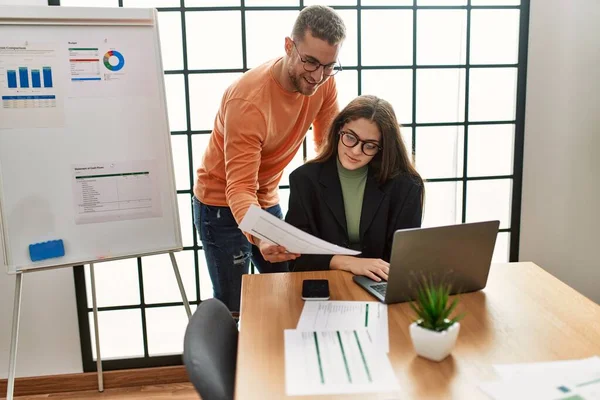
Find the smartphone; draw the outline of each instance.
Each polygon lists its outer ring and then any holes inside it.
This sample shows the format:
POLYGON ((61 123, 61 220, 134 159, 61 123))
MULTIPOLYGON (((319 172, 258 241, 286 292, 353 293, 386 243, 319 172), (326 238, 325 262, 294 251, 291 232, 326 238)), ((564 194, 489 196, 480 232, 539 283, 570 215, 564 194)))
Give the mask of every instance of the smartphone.
POLYGON ((303 280, 302 299, 307 300, 329 300, 330 296, 329 289, 329 284, 328 280, 303 280))

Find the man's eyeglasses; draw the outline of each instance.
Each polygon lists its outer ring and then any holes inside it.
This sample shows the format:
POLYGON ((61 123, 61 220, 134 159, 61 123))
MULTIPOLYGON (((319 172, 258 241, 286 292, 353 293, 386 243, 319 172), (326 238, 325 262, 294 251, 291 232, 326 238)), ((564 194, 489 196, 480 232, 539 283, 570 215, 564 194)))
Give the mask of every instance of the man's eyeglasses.
POLYGON ((303 58, 296 46, 295 42, 293 40, 292 42, 303 64, 305 71, 309 72, 313 72, 317 70, 321 67, 323 67, 323 74, 326 76, 332 76, 338 73, 338 72, 342 71, 342 67, 339 61, 334 63, 325 65, 320 63, 320 62, 303 58))
POLYGON ((339 134, 341 138, 341 142, 347 147, 352 148, 362 142, 361 149, 364 154, 368 156, 373 156, 383 149, 377 142, 369 141, 364 141, 358 138, 358 136, 351 132, 345 131, 340 131, 339 134))

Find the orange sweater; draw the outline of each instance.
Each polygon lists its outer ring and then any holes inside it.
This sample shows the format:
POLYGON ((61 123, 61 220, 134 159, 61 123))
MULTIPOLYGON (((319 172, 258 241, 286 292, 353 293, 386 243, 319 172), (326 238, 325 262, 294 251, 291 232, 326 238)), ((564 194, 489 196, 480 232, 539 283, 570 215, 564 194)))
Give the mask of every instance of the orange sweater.
POLYGON ((210 139, 197 174, 194 194, 202 202, 208 205, 230 207, 237 222, 240 223, 251 203, 266 208, 279 203, 277 189, 283 170, 295 156, 309 127, 313 124, 315 143, 320 145, 333 119, 338 114, 337 93, 334 79, 330 78, 311 97, 285 90, 274 77, 273 67, 280 59, 276 59, 248 71, 228 88, 223 96, 210 139))

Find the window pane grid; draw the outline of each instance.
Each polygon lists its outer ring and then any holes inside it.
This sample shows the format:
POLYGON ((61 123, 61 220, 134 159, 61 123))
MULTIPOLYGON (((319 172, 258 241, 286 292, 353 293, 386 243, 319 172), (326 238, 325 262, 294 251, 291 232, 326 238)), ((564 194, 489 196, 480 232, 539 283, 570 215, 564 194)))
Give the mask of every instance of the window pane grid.
MULTIPOLYGON (((515 120, 470 120, 469 104, 471 75, 472 69, 491 71, 503 69, 515 69, 518 76, 517 84, 522 85, 526 63, 526 38, 521 37, 527 30, 529 2, 524 0, 521 5, 473 5, 471 0, 465 0, 466 5, 422 5, 416 0, 410 5, 340 5, 331 7, 339 11, 356 12, 356 37, 352 36, 347 40, 356 40, 356 63, 343 63, 344 71, 355 71, 357 94, 362 95, 363 71, 412 71, 412 77, 410 121, 400 121, 402 128, 409 130, 413 155, 419 152, 419 128, 436 127, 460 127, 462 131, 462 173, 458 176, 438 176, 434 178, 423 177, 428 184, 460 183, 460 194, 457 198, 463 204, 455 211, 460 212, 459 222, 467 222, 470 203, 468 198, 469 185, 475 182, 509 182, 513 188, 509 195, 512 199, 513 207, 509 211, 509 221, 515 221, 513 212, 520 210, 520 191, 522 167, 522 128, 524 87, 514 91, 517 95, 515 120), (405 65, 363 65, 363 51, 361 43, 364 32, 362 19, 365 11, 372 12, 378 11, 383 13, 395 10, 412 12, 412 62, 405 65), (464 64, 418 64, 418 13, 430 10, 446 11, 463 10, 466 18, 466 42, 464 64), (484 10, 488 13, 498 10, 516 10, 519 14, 518 62, 476 64, 471 62, 471 30, 473 10, 484 10), (469 127, 474 126, 489 126, 508 125, 516 127, 514 133, 514 173, 506 174, 474 176, 469 174, 469 127), (464 71, 458 82, 464 90, 463 100, 464 110, 459 121, 441 120, 423 121, 419 116, 417 101, 422 95, 417 81, 419 70, 464 71)), ((262 11, 297 11, 302 9, 306 3, 302 0, 279 6, 244 5, 244 1, 238 6, 185 6, 185 0, 180 0, 178 7, 157 7, 158 13, 180 13, 181 40, 183 69, 174 68, 165 70, 165 76, 183 77, 185 102, 185 120, 179 129, 172 129, 171 136, 186 138, 181 142, 187 145, 188 167, 187 187, 177 188, 177 193, 180 198, 180 214, 185 213, 188 219, 182 222, 182 230, 189 239, 184 245, 183 253, 191 254, 195 276, 193 295, 186 293, 194 306, 209 295, 201 290, 200 266, 203 262, 202 248, 191 219, 193 187, 195 182, 195 170, 193 142, 195 138, 206 138, 211 132, 209 127, 193 125, 192 117, 194 108, 191 103, 190 77, 212 74, 240 74, 249 70, 248 57, 247 15, 262 11), (233 12, 239 14, 241 33, 241 59, 239 67, 190 68, 186 20, 193 13, 202 14, 207 12, 233 12)), ((181 363, 180 355, 149 357, 147 310, 181 306, 182 302, 165 302, 146 304, 143 280, 143 258, 137 258, 140 295, 140 304, 114 305, 98 308, 102 313, 129 310, 140 310, 143 340, 144 358, 124 360, 113 360, 105 362, 105 370, 181 363)), ((519 226, 510 224, 500 229, 513 257, 512 247, 518 242, 519 226)), ((82 347, 85 371, 95 371, 90 352, 83 348, 90 342, 89 329, 86 337, 82 333, 82 347)), ((92 312, 85 300, 85 291, 78 290, 78 307, 80 311, 80 326, 87 317, 81 311, 92 312)), ((301 156, 305 161, 309 153, 306 139, 302 145, 301 156)), ((76 271, 76 286, 80 280, 85 285, 85 274, 76 271)), ((49 5, 59 5, 57 0, 49 0, 49 5)), ((280 189, 289 190, 289 185, 280 185, 280 189)), ((123 0, 118 0, 119 7, 123 7, 123 0)), ((173 270, 170 264, 163 267, 173 270)))
MULTIPOLYGON (((453 125, 462 126, 468 123, 464 122, 442 122, 420 123, 402 123, 401 121, 401 125, 405 127, 425 127, 446 126, 453 125)), ((471 125, 496 125, 515 124, 518 120, 499 120, 497 121, 469 121, 468 124, 471 125)), ((210 135, 212 130, 192 130, 190 131, 171 131, 171 135, 210 135)))
MULTIPOLYGON (((469 120, 469 103, 470 93, 469 89, 470 73, 470 69, 469 65, 470 61, 471 29, 471 10, 467 10, 466 23, 466 36, 465 57, 467 66, 465 69, 465 95, 464 119, 467 123, 469 120)), ((469 126, 465 125, 464 129, 463 160, 463 180, 462 191, 463 189, 462 198, 462 222, 466 223, 467 205, 467 197, 468 189, 467 191, 468 155, 468 146, 469 126)), ((470 5, 471 0, 467 0, 467 4, 470 5)))
MULTIPOLYGON (((416 65, 418 66, 410 65, 360 65, 362 66, 342 64, 344 71, 369 70, 412 70, 417 69, 421 70, 430 69, 453 69, 466 68, 468 64, 438 64, 416 65)), ((164 71, 165 75, 183 75, 206 74, 216 74, 239 73, 244 73, 247 69, 241 68, 230 68, 228 69, 203 69, 181 70, 168 70, 164 71)), ((483 69, 506 68, 517 68, 519 64, 512 64, 470 64, 470 67, 483 69)))
MULTIPOLYGON (((333 5, 332 8, 336 10, 381 10, 385 11, 392 10, 465 10, 469 9, 482 10, 520 10, 522 6, 518 5, 425 5, 339 5, 333 5)), ((198 12, 223 11, 280 11, 299 10, 304 6, 256 6, 246 5, 244 6, 231 6, 183 7, 155 7, 160 12, 187 11, 198 12)))
POLYGON ((143 275, 142 260, 141 256, 137 258, 138 275, 139 279, 140 297, 141 320, 142 328, 142 337, 143 343, 144 357, 148 357, 149 354, 148 349, 148 340, 146 307, 145 300, 143 275))

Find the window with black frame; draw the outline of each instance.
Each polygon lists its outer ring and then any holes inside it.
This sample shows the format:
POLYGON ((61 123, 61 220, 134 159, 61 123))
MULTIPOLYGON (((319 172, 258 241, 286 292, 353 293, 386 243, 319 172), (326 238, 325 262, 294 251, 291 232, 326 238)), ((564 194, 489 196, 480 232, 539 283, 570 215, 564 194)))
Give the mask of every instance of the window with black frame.
MULTIPOLYGON (((176 255, 187 294, 193 305, 213 295, 203 252, 192 222, 192 192, 195 175, 208 140, 224 88, 244 72, 268 60, 283 55, 284 37, 289 35, 300 8, 313 4, 331 5, 345 21, 348 33, 339 58, 344 70, 335 75, 341 108, 358 94, 374 94, 391 102, 401 123, 404 139, 413 151, 416 168, 426 180, 426 199, 423 227, 492 219, 501 220, 494 258, 496 262, 516 261, 518 254, 529 0, 331 0, 327 1, 269 0, 59 0, 48 0, 52 6, 158 7, 160 35, 184 250, 176 255)), ((168 255, 155 256, 104 263, 96 267, 96 276, 102 358, 105 370, 180 364, 186 317, 168 255)), ((84 371, 95 371, 95 351, 88 265, 75 270, 84 371)), ((281 206, 285 215, 289 195, 288 174, 314 155, 311 131, 303 145, 286 170, 280 184, 281 206)))

